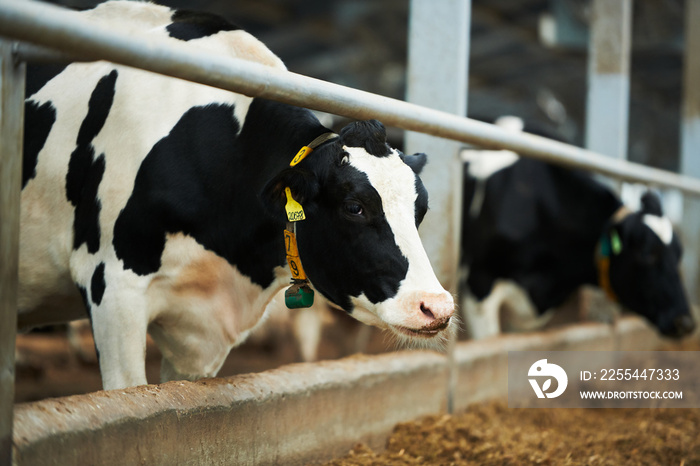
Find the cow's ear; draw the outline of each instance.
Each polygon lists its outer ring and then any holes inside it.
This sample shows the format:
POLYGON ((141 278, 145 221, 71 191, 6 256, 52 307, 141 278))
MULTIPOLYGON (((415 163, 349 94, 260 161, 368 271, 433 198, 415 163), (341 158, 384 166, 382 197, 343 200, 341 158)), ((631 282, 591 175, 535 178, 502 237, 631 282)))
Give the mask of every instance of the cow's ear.
POLYGON ((648 191, 644 193, 641 199, 641 203, 642 207, 641 211, 644 213, 653 215, 661 217, 663 214, 662 207, 660 199, 658 195, 652 191, 648 191))
POLYGON ((365 121, 356 121, 345 126, 340 132, 340 136, 343 145, 350 147, 359 147, 364 148, 370 154, 380 157, 387 155, 390 149, 386 141, 386 131, 384 125, 380 122, 376 120, 369 120, 365 121))
POLYGON ((287 168, 280 173, 268 182, 261 193, 261 199, 266 209, 274 216, 284 215, 287 198, 285 191, 289 187, 292 198, 304 208, 317 196, 319 189, 319 185, 317 180, 313 173, 309 171, 296 168, 287 168))
POLYGON ((403 154, 400 154, 402 159, 413 171, 418 176, 427 162, 427 155, 424 153, 417 153, 410 156, 407 156, 403 154))

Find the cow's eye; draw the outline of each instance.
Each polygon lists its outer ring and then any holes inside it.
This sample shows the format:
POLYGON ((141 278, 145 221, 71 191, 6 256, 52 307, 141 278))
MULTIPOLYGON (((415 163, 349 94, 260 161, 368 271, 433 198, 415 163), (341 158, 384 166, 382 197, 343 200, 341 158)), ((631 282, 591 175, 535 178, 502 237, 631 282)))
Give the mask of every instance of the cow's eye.
POLYGON ((364 212, 362 205, 355 201, 347 201, 344 206, 345 212, 351 215, 356 216, 362 216, 364 212))

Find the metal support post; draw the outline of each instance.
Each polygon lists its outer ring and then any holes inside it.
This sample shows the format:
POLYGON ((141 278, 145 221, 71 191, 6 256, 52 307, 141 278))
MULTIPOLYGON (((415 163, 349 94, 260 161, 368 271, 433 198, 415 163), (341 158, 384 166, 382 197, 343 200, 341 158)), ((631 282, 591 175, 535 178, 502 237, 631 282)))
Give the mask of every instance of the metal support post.
POLYGON ((15 64, 13 58, 11 41, 0 40, 0 464, 11 464, 12 456, 12 437, 15 361, 14 354, 15 350, 18 273, 19 223, 22 157, 25 78, 25 64, 15 64))
MULTIPOLYGON (((700 80, 700 2, 694 1, 686 1, 683 91, 680 168, 682 174, 696 177, 700 177, 700 88, 698 84, 700 80)), ((685 251, 681 267, 686 288, 690 302, 700 306, 700 197, 684 194, 683 218, 681 233, 685 251)))
POLYGON ((589 50, 588 73, 588 90, 586 120, 586 146, 589 150, 622 159, 627 157, 628 122, 629 112, 629 73, 630 65, 632 0, 594 0, 589 50))
MULTIPOLYGON (((460 116, 466 116, 471 8, 471 0, 447 0, 436 2, 429 0, 411 0, 410 5, 407 101, 460 116)), ((458 277, 462 198, 462 163, 459 158, 461 143, 421 133, 406 132, 405 149, 406 153, 429 152, 429 163, 424 169, 421 177, 430 195, 431 208, 420 230, 425 248, 440 282, 456 296, 458 289, 458 277)), ((450 336, 448 346, 449 368, 446 391, 447 395, 447 412, 453 412, 457 380, 457 372, 454 360, 454 351, 457 335, 450 336)))
MULTIPOLYGON (((411 0, 410 5, 407 98, 409 102, 461 116, 466 116, 471 2, 467 0, 445 0, 438 2, 427 0, 411 0)), ((461 219, 462 177, 461 163, 458 156, 462 143, 413 132, 406 132, 405 149, 407 153, 428 152, 429 162, 421 176, 430 195, 431 208, 420 230, 426 250, 439 280, 451 292, 456 293, 461 219)))

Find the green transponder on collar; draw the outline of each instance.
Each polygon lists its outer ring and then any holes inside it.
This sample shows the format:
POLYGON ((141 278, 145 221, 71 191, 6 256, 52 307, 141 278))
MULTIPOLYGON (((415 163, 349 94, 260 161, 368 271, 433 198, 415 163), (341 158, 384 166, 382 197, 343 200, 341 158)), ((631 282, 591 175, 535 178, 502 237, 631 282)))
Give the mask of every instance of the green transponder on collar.
POLYGON ((611 247, 613 254, 617 255, 620 254, 620 253, 622 249, 622 245, 621 240, 617 231, 618 230, 612 229, 610 235, 610 241, 611 247))
POLYGON ((285 303, 288 309, 308 308, 312 306, 314 301, 314 292, 307 284, 294 284, 285 291, 285 303))
POLYGON ((609 237, 605 234, 603 234, 600 239, 600 252, 601 256, 606 257, 610 257, 611 253, 611 247, 609 237))
POLYGON ((622 249, 622 245, 621 240, 618 233, 615 229, 612 229, 609 235, 605 234, 602 235, 600 241, 600 251, 601 255, 605 257, 609 257, 613 254, 616 255, 620 254, 622 249))

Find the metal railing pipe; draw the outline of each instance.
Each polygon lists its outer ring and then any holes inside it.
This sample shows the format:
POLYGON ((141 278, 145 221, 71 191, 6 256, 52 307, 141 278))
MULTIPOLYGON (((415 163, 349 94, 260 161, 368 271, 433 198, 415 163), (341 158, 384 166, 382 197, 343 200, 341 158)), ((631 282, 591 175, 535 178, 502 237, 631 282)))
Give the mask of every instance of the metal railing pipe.
POLYGON ((596 172, 629 181, 669 187, 700 195, 700 180, 622 160, 613 159, 584 149, 526 133, 511 133, 493 125, 350 88, 243 60, 207 53, 182 44, 130 33, 126 35, 102 25, 98 26, 81 17, 77 13, 57 7, 28 0, 0 0, 0 35, 52 48, 90 60, 101 59, 196 82, 252 96, 265 98, 356 119, 376 118, 388 125, 491 148, 507 149, 545 161, 596 172))
POLYGON ((66 64, 78 61, 86 61, 83 57, 79 56, 73 55, 50 48, 26 42, 13 42, 13 56, 16 62, 35 63, 53 63, 66 64))
POLYGON ((18 288, 20 205, 22 162, 24 107, 25 79, 25 64, 15 65, 12 60, 11 42, 0 40, 0 464, 12 464, 13 407, 15 379, 15 345, 17 320, 18 288))

